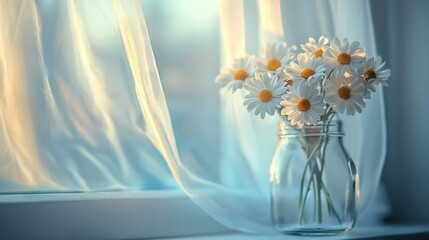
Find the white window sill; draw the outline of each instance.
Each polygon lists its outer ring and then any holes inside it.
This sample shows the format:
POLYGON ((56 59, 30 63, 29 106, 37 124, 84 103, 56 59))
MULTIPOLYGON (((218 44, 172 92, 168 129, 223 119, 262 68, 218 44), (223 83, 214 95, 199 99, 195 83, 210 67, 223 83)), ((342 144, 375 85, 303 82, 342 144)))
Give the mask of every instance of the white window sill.
POLYGON ((402 239, 429 239, 429 225, 386 225, 382 226, 373 226, 357 227, 349 233, 344 235, 321 237, 306 237, 280 234, 268 235, 251 235, 240 233, 231 233, 207 235, 173 238, 177 240, 194 240, 198 239, 211 240, 263 240, 268 239, 273 240, 316 239, 324 239, 328 240, 335 239, 384 239, 384 240, 389 239, 395 240, 402 239))
POLYGON ((225 232, 229 230, 216 222, 200 209, 181 191, 159 190, 161 191, 127 192, 73 193, 0 195, 0 239, 63 239, 67 238, 80 239, 122 239, 179 236, 225 232))
MULTIPOLYGON (((275 235, 248 235, 240 233, 232 232, 216 222, 200 209, 181 191, 159 190, 161 191, 127 192, 73 193, 0 195, 0 239, 126 239, 164 237, 184 240, 205 239, 209 240, 284 239, 304 239, 306 238, 279 234, 275 235)), ((386 226, 358 227, 348 234, 335 237, 329 237, 324 239, 417 239, 429 239, 429 225, 419 226, 397 225, 399 226, 386 226)))

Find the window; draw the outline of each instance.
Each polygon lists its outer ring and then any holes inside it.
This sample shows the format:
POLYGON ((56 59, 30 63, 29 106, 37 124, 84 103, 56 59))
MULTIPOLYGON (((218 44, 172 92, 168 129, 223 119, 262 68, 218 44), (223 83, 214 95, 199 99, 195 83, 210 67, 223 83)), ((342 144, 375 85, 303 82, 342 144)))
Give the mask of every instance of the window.
MULTIPOLYGON (((1 14, 2 29, 14 28, 19 34, 15 40, 7 30, 1 32, 2 46, 2 69, 8 69, 7 77, 1 80, 3 93, 1 114, 2 124, 0 187, 1 237, 42 238, 61 238, 67 235, 85 238, 126 238, 171 236, 228 231, 192 202, 178 187, 162 157, 145 137, 145 125, 130 80, 124 85, 122 78, 130 77, 129 67, 124 64, 125 55, 118 50, 120 35, 113 19, 112 2, 94 1, 57 2, 53 1, 8 1, 4 6, 8 11, 1 14), (8 81, 23 68, 28 75, 20 75, 16 82, 8 81), (24 56, 25 60, 11 57, 24 56), (10 102, 17 105, 5 107, 10 102), (99 72, 98 67, 108 72, 99 72)), ((180 151, 183 156, 195 156, 189 162, 202 157, 207 160, 194 165, 204 169, 216 169, 218 136, 217 131, 218 119, 210 117, 212 109, 205 106, 216 106, 218 99, 217 86, 212 82, 219 67, 218 7, 216 1, 175 1, 142 1, 147 21, 169 106, 180 151), (193 109, 200 109, 198 115, 193 109)), ((217 171, 213 171, 213 178, 218 178, 217 171)))

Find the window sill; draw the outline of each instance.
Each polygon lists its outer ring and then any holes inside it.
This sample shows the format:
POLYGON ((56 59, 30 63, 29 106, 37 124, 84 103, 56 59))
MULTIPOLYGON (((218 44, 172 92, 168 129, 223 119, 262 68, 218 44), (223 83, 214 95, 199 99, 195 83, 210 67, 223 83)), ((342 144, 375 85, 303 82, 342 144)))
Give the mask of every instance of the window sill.
POLYGON ((207 235, 173 238, 177 240, 195 240, 199 239, 210 240, 262 240, 269 239, 276 240, 307 239, 347 239, 374 239, 372 240, 390 239, 394 240, 403 239, 429 239, 429 225, 382 225, 378 226, 367 226, 357 227, 349 233, 345 235, 321 237, 308 237, 279 234, 269 235, 251 235, 240 233, 231 233, 207 235))
POLYGON ((229 230, 212 219, 197 206, 181 191, 159 190, 160 191, 80 193, 26 194, 0 195, 0 239, 61 239, 68 238, 91 239, 121 239, 179 236, 225 232, 229 230))
MULTIPOLYGON (((232 232, 212 219, 200 209, 181 191, 159 190, 160 191, 80 193, 23 194, 0 195, 0 239, 62 239, 66 238, 83 239, 119 239, 172 237, 183 240, 204 239, 210 240, 267 239, 302 239, 306 237, 295 237, 281 234, 273 235, 250 235, 232 232), (180 235, 188 237, 176 238, 180 235)), ((429 239, 429 225, 390 225, 384 226, 358 227, 348 234, 328 239, 429 239)))

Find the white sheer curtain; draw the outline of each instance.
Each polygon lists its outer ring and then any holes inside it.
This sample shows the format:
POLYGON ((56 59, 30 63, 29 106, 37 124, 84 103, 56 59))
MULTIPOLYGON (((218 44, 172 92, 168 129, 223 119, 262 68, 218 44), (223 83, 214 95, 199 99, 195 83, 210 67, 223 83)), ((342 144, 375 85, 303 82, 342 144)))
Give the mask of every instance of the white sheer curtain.
MULTIPOLYGON (((248 232, 262 232, 271 231, 268 167, 277 142, 276 129, 278 119, 274 118, 262 121, 246 111, 241 103, 242 96, 221 92, 220 111, 220 177, 215 179, 194 164, 208 160, 189 161, 179 154, 168 110, 152 50, 140 1, 74 1, 60 2, 6 1, 0 13, 0 24, 5 31, 0 31, 1 113, 2 146, 0 183, 3 191, 84 191, 163 188, 175 187, 174 179, 193 201, 218 221, 228 227, 248 232)), ((266 1, 220 0, 219 5, 222 39, 222 65, 228 65, 233 58, 248 53, 257 54, 264 43, 286 41, 290 44, 299 44, 311 36, 348 37, 352 40, 359 40, 371 56, 376 54, 369 6, 367 1, 352 2, 286 1, 272 0, 266 1)), ((344 118, 346 135, 345 144, 360 170, 361 180, 361 210, 365 211, 378 185, 385 154, 385 141, 384 108, 381 88, 377 90, 363 114, 353 118, 344 118)), ((216 111, 212 117, 218 117, 216 111)))
POLYGON ((0 11, 0 130, 0 192, 34 192, 128 190, 171 188, 177 186, 166 163, 161 156, 157 140, 150 134, 157 129, 152 126, 169 120, 160 84, 153 86, 151 81, 157 81, 157 73, 146 29, 140 25, 135 25, 142 16, 128 10, 131 6, 141 9, 137 2, 83 1, 19 1, 2 1, 0 11), (163 114, 161 119, 151 119, 143 114, 148 104, 152 107, 151 111, 163 114), (138 69, 144 65, 146 69, 138 69))

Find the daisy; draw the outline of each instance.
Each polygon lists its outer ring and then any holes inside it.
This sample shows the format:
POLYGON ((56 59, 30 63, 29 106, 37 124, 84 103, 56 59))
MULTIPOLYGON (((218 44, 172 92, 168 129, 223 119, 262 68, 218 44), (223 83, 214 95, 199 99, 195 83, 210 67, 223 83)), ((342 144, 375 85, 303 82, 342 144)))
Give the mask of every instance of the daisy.
POLYGON ((346 38, 341 41, 337 38, 335 38, 331 41, 330 45, 324 48, 323 58, 325 59, 325 66, 329 69, 336 69, 338 66, 341 72, 343 70, 350 73, 355 73, 359 68, 363 66, 363 61, 365 60, 366 56, 365 50, 363 48, 359 48, 359 42, 355 41, 350 44, 346 38))
POLYGON ((345 113, 348 115, 354 115, 356 111, 361 114, 362 110, 366 105, 363 99, 365 92, 365 87, 362 82, 358 78, 357 76, 350 75, 345 72, 340 72, 337 76, 333 76, 329 81, 328 79, 325 89, 325 102, 331 106, 335 110, 340 113, 345 113))
POLYGON ((281 112, 282 115, 287 115, 287 119, 291 121, 291 125, 295 125, 297 124, 299 128, 303 128, 304 124, 311 125, 316 125, 321 116, 324 112, 324 105, 322 101, 322 96, 320 96, 315 84, 309 85, 302 81, 290 87, 288 92, 284 96, 284 100, 280 104, 284 107, 281 112))
POLYGON ((375 86, 381 83, 382 85, 387 86, 387 81, 391 74, 391 70, 390 69, 386 69, 382 70, 386 62, 382 62, 382 58, 379 56, 375 58, 369 58, 365 60, 364 65, 362 70, 361 70, 363 77, 362 79, 364 84, 366 87, 366 91, 365 98, 369 98, 371 92, 375 92, 376 91, 375 86))
POLYGON ((266 114, 274 115, 276 108, 280 108, 281 96, 285 93, 286 89, 283 85, 283 81, 279 79, 278 75, 272 74, 265 72, 256 72, 254 78, 249 79, 244 87, 249 93, 245 96, 244 106, 247 106, 247 110, 250 112, 255 110, 255 115, 260 115, 261 118, 264 119, 266 114))
POLYGON ((305 51, 310 53, 316 57, 319 58, 323 56, 323 48, 327 45, 329 41, 327 37, 321 36, 318 42, 313 38, 309 38, 307 43, 303 44, 301 44, 301 49, 305 51))
POLYGON ((262 57, 258 63, 258 71, 268 71, 273 72, 280 73, 284 68, 291 60, 291 59, 295 57, 296 46, 293 46, 290 48, 287 47, 287 43, 283 43, 279 44, 275 43, 276 44, 269 44, 264 48, 262 50, 262 57))
POLYGON ((239 89, 243 88, 244 82, 248 80, 254 73, 256 69, 253 55, 239 58, 235 59, 232 68, 226 68, 222 69, 220 74, 216 78, 215 82, 219 84, 221 88, 228 87, 234 94, 238 88, 239 89))
POLYGON ((291 62, 290 65, 285 68, 284 71, 289 77, 292 82, 299 82, 304 81, 310 84, 314 83, 323 78, 324 74, 325 68, 323 64, 323 59, 315 57, 315 56, 307 52, 305 53, 298 54, 297 58, 297 62, 291 62))

